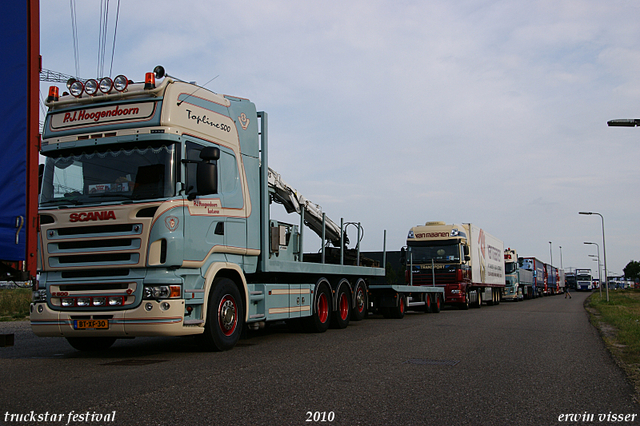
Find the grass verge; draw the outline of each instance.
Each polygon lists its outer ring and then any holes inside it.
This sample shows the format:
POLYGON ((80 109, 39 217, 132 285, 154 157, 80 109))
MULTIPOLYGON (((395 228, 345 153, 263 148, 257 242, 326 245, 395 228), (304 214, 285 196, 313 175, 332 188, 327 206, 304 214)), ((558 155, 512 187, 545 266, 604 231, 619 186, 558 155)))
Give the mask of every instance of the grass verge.
POLYGON ((632 289, 609 291, 609 301, 607 303, 605 293, 601 298, 599 292, 595 292, 585 301, 585 306, 590 315, 591 321, 600 331, 606 345, 618 363, 625 371, 635 387, 636 393, 636 400, 640 401, 640 289, 632 289))
POLYGON ((32 295, 31 289, 17 288, 19 289, 0 289, 0 321, 16 321, 23 320, 29 316, 29 306, 31 301, 32 295))

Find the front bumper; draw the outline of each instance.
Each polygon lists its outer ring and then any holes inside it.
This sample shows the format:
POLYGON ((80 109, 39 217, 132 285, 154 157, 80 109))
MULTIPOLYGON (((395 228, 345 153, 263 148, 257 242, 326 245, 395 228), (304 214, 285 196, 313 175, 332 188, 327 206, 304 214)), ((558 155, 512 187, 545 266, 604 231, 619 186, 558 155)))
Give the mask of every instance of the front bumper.
POLYGON ((203 324, 184 326, 184 319, 185 301, 181 299, 145 300, 136 308, 126 310, 93 312, 95 311, 69 312, 54 311, 45 303, 31 303, 30 321, 34 334, 41 337, 97 337, 101 336, 120 337, 159 336, 178 336, 200 334, 204 331, 203 324), (106 319, 108 323, 108 329, 88 329, 78 330, 74 329, 74 321, 80 319, 106 319), (165 310, 159 309, 162 302, 169 302, 169 308, 165 310), (148 303, 151 309, 144 309, 148 303))

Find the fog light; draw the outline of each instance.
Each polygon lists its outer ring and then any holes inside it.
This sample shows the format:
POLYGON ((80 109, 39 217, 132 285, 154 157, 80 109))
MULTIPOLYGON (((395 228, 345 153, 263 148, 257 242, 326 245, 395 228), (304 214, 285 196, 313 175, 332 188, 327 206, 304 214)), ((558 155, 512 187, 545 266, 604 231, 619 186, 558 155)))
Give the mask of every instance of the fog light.
POLYGON ((61 301, 62 308, 63 307, 73 307, 75 303, 73 298, 63 298, 61 301))
POLYGON ((160 305, 160 309, 164 311, 170 309, 170 304, 167 302, 162 302, 160 305))
POLYGON ((145 304, 145 310, 147 311, 151 311, 153 308, 153 304, 149 302, 145 304))
POLYGON ((77 306, 82 307, 87 307, 91 305, 91 299, 89 298, 78 298, 77 301, 77 306))
POLYGON ((39 304, 37 309, 38 311, 38 313, 43 313, 44 309, 43 305, 41 304, 39 304))
POLYGON ((105 306, 106 304, 106 298, 104 297, 94 297, 92 301, 93 306, 105 306))
POLYGON ((111 296, 113 297, 109 297, 108 302, 109 306, 122 306, 123 304, 123 297, 119 296, 111 296))

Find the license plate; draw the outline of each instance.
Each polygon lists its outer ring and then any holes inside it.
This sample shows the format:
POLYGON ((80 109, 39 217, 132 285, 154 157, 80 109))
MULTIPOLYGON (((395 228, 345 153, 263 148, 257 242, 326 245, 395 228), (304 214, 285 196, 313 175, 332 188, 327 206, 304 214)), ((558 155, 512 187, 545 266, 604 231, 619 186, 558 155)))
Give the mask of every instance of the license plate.
POLYGON ((74 329, 78 330, 87 329, 109 329, 109 324, 108 320, 104 319, 105 320, 74 320, 74 329))

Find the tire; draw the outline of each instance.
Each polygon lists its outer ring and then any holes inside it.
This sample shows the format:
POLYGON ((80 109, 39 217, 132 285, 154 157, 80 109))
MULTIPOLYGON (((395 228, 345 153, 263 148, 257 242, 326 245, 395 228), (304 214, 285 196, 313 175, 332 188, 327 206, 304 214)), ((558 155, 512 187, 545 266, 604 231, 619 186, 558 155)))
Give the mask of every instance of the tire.
POLYGON ((95 352, 109 349, 117 339, 114 337, 66 337, 68 343, 75 349, 81 351, 91 352, 95 352))
POLYGON ((425 299, 424 311, 425 313, 429 313, 433 312, 433 301, 430 294, 429 293, 425 293, 424 295, 425 299))
POLYGON ((477 296, 477 301, 474 305, 475 308, 481 308, 482 306, 482 293, 480 289, 478 289, 476 290, 477 296))
POLYGON ((431 312, 435 313, 439 313, 441 310, 442 306, 441 302, 442 300, 440 296, 441 295, 437 293, 435 294, 434 295, 434 303, 433 301, 431 312))
POLYGON ((305 327, 308 332, 319 333, 325 332, 329 328, 331 317, 331 299, 331 292, 327 282, 321 282, 317 287, 314 303, 312 307, 313 311, 310 317, 306 318, 305 327))
POLYGON ((343 329, 347 327, 349 323, 351 310, 350 290, 346 284, 345 284, 340 287, 337 296, 337 305, 335 310, 332 315, 332 325, 334 328, 343 329))
POLYGON ((351 321, 360 321, 364 319, 367 315, 368 303, 368 297, 366 289, 366 285, 363 280, 359 280, 359 281, 356 285, 356 289, 354 293, 354 306, 351 312, 351 321))
POLYGON ((406 308, 406 297, 402 294, 401 293, 398 297, 398 303, 396 307, 390 308, 390 313, 392 318, 398 319, 402 319, 404 317, 406 308))
POLYGON ((215 351, 224 351, 232 349, 238 341, 242 331, 244 320, 244 314, 243 305, 239 290, 233 281, 227 278, 221 278, 215 280, 211 291, 209 297, 205 330, 202 336, 204 349, 215 351))
POLYGON ((460 307, 461 310, 468 310, 470 307, 469 297, 469 293, 467 290, 465 293, 465 301, 461 303, 459 307, 460 307))

